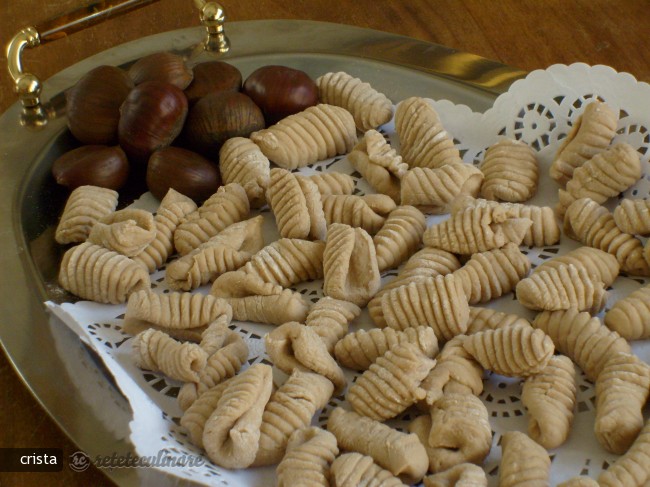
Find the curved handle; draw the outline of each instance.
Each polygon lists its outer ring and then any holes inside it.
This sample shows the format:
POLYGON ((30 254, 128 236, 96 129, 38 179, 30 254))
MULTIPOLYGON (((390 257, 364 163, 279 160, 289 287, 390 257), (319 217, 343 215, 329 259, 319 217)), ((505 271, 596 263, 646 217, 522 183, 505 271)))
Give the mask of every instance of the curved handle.
POLYGON ((36 106, 40 103, 41 82, 35 75, 24 72, 21 59, 23 50, 27 47, 35 47, 40 44, 40 40, 38 32, 34 27, 28 27, 21 30, 12 38, 7 47, 8 71, 15 84, 14 90, 18 95, 24 107, 29 108, 36 106))
MULTIPOLYGON (((24 70, 22 63, 22 53, 25 48, 32 48, 67 36, 103 21, 143 7, 160 0, 103 0, 44 22, 37 26, 31 26, 20 30, 12 39, 7 46, 8 71, 15 84, 15 90, 23 106, 25 119, 33 121, 46 116, 47 110, 42 109, 40 96, 42 85, 38 77, 24 70)), ((206 30, 207 34, 203 49, 224 53, 229 50, 229 42, 224 31, 225 14, 223 8, 217 3, 204 0, 193 0, 200 13, 200 19, 206 30)))

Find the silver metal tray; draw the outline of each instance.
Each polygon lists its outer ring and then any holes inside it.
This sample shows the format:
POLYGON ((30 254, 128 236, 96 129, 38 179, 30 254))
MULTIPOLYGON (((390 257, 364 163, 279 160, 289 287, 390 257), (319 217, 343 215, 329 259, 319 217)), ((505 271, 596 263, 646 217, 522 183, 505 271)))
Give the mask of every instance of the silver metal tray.
MULTIPOLYGON (((50 121, 43 129, 35 131, 19 125, 21 106, 16 102, 0 119, 0 211, 3 233, 0 243, 0 260, 3 277, 0 281, 0 342, 15 369, 37 400, 70 438, 90 456, 132 452, 128 439, 128 424, 131 416, 128 404, 116 388, 109 386, 111 378, 75 334, 46 311, 43 302, 47 300, 60 301, 69 298, 56 284, 56 274, 62 250, 53 240, 53 231, 67 193, 56 185, 50 175, 51 162, 59 155, 75 146, 63 117, 50 121), (110 401, 100 400, 108 394, 110 401)), ((329 71, 347 71, 369 82, 396 102, 409 96, 443 98, 467 105, 475 111, 484 111, 515 80, 524 76, 524 72, 469 54, 409 38, 355 27, 317 22, 276 20, 227 23, 227 32, 232 44, 231 51, 221 58, 237 66, 245 77, 258 67, 267 64, 281 64, 301 69, 314 77, 329 71)), ((168 50, 191 56, 194 63, 216 56, 206 51, 197 56, 193 48, 202 41, 203 30, 198 27, 164 33, 112 48, 64 70, 45 82, 43 97, 56 99, 84 73, 101 64, 125 65, 149 53, 168 50)), ((104 472, 119 485, 170 484, 172 479, 159 479, 154 469, 116 469, 104 472)))

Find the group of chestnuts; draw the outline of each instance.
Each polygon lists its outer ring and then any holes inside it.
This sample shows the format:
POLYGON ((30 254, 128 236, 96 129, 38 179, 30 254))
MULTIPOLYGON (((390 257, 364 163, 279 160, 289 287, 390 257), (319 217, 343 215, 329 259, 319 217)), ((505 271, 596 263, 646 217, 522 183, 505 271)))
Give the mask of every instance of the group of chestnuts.
POLYGON ((230 137, 245 136, 318 103, 318 89, 313 80, 302 71, 282 66, 265 66, 256 70, 242 83, 242 73, 234 66, 222 61, 210 61, 190 66, 182 57, 172 53, 160 52, 141 58, 126 70, 113 66, 104 65, 91 70, 66 92, 66 106, 68 126, 72 134, 82 145, 60 156, 53 164, 52 173, 58 183, 71 189, 84 185, 93 185, 118 190, 126 184, 130 174, 142 174, 145 167, 147 187, 156 198, 162 198, 170 187, 200 202, 213 194, 220 185, 218 161, 220 147, 230 137))

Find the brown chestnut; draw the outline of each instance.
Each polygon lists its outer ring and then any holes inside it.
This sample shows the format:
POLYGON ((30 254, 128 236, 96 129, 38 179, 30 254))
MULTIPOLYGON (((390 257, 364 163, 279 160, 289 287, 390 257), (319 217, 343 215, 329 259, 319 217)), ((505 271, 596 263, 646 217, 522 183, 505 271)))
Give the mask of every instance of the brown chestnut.
POLYGON ((176 147, 167 147, 153 153, 148 162, 146 178, 148 188, 155 197, 163 199, 170 187, 200 203, 215 193, 220 185, 220 177, 218 168, 211 162, 195 152, 176 147))
POLYGON ((86 74, 71 88, 66 93, 66 109, 68 126, 74 137, 84 144, 103 145, 113 144, 117 142, 117 129, 120 116, 119 109, 134 85, 127 73, 118 67, 110 66, 99 66, 86 74))
POLYGON ((209 93, 225 91, 240 91, 242 83, 242 76, 240 71, 235 67, 223 61, 210 61, 195 65, 193 69, 194 75, 194 79, 185 91, 190 107, 194 104, 201 98, 209 93))
POLYGON ((209 158, 216 159, 221 145, 229 138, 238 136, 247 137, 253 132, 264 128, 264 118, 261 111, 249 97, 239 92, 219 92, 210 94, 202 98, 190 109, 183 132, 183 139, 190 149, 194 150, 209 158))
POLYGON ((87 185, 97 186, 115 190, 121 189, 127 179, 129 172, 129 165, 125 152, 118 146, 111 147, 100 145, 89 145, 77 148, 65 153, 55 160, 52 167, 52 173, 57 183, 72 190, 80 186, 87 185))
POLYGON ((118 127, 119 142, 131 161, 146 163, 153 152, 164 147, 169 146, 181 131, 187 115, 188 107, 187 100, 183 92, 177 87, 168 83, 153 81, 148 81, 136 86, 129 94, 120 109, 121 115, 118 127))
POLYGON ((318 103, 318 88, 314 81, 303 71, 283 66, 269 65, 260 68, 253 72, 244 82, 243 93, 249 96, 262 110, 267 125, 271 125, 288 116, 299 112, 318 103))
POLYGON ((129 69, 128 74, 136 85, 140 84, 147 81, 158 81, 172 84, 183 90, 190 85, 193 79, 193 72, 191 68, 186 65, 185 61, 181 56, 167 52, 159 52, 144 57, 135 62, 129 69))

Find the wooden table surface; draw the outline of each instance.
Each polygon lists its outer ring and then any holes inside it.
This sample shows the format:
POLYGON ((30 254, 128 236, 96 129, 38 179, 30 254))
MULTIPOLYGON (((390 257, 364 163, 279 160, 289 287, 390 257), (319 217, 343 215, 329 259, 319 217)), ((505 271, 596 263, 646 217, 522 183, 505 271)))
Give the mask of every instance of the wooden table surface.
MULTIPOLYGON (((611 65, 617 70, 630 72, 640 80, 650 81, 650 51, 644 46, 650 27, 647 0, 493 0, 356 0, 349 2, 330 0, 222 0, 229 21, 264 19, 305 19, 343 23, 405 35, 477 54, 526 70, 544 68, 555 63, 581 62, 611 65)), ((42 47, 27 52, 24 58, 28 69, 45 79, 71 64, 110 47, 150 34, 198 25, 198 16, 191 0, 162 0, 145 8, 42 47)), ((61 447, 67 455, 77 449, 43 411, 21 382, 4 356, 0 353, 0 447, 61 447)), ((44 2, 37 0, 5 0, 0 8, 0 40, 4 46, 19 28, 36 23, 90 2, 75 0, 44 2)), ((0 473, 0 485, 49 485, 53 486, 112 485, 95 467, 78 474, 66 468, 60 474, 20 474, 0 473)), ((0 113, 16 101, 7 75, 0 77, 0 113)))

